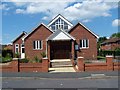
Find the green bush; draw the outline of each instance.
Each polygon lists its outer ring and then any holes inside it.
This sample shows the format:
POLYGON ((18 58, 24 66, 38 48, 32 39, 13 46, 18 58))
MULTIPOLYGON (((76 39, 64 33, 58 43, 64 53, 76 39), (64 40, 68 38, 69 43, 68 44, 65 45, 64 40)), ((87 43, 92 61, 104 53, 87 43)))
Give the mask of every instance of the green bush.
POLYGON ((13 53, 12 50, 2 50, 2 57, 6 57, 8 53, 10 56, 11 57, 13 57, 13 53))
POLYGON ((41 55, 43 58, 46 57, 46 53, 44 52, 42 52, 41 55))
POLYGON ((36 56, 35 55, 34 60, 29 60, 30 63, 42 63, 42 59, 40 59, 36 56))
POLYGON ((97 60, 104 59, 106 58, 102 56, 97 56, 97 60))
POLYGON ((10 57, 0 57, 0 63, 5 63, 13 61, 12 60, 12 58, 10 57))
POLYGON ((21 59, 19 60, 21 64, 22 63, 28 63, 29 61, 26 57, 25 59, 21 59))

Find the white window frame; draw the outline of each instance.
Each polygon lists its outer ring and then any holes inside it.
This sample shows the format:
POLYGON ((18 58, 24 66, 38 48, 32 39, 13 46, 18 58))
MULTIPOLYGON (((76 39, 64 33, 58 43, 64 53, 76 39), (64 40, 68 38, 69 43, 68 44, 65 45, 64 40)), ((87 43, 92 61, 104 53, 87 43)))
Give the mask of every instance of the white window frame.
POLYGON ((33 50, 42 50, 43 48, 43 40, 36 40, 35 41, 35 49, 33 45, 33 50), (40 46, 40 41, 41 41, 41 49, 40 46))
MULTIPOLYGON (((89 48, 89 39, 81 39, 82 42, 82 47, 80 46, 80 49, 86 49, 89 48), (86 45, 86 40, 87 40, 88 45, 86 45), (83 42, 84 42, 85 46, 83 46, 83 42), (88 47, 87 46, 88 46, 88 47)), ((79 41, 80 42, 80 41, 79 41)))
POLYGON ((19 44, 16 44, 15 45, 15 53, 19 53, 19 48, 19 44), (18 47, 18 52, 16 52, 16 47, 17 49, 18 47), (18 45, 17 48, 16 45, 17 45, 18 45))

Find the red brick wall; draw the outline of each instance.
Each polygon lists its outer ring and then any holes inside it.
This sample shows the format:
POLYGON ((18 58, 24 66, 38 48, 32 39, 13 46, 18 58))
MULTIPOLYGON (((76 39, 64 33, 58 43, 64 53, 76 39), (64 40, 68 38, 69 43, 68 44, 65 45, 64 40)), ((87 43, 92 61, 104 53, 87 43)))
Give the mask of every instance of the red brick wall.
POLYGON ((38 28, 31 34, 25 39, 25 53, 26 57, 30 59, 34 59, 35 55, 36 56, 40 58, 42 58, 40 53, 43 52, 47 53, 46 52, 46 39, 53 33, 47 29, 47 28, 42 25, 40 26, 38 27, 40 28, 38 28), (43 46, 42 50, 33 50, 33 41, 35 41, 36 40, 42 40, 43 44, 43 46))
POLYGON ((22 39, 21 38, 26 34, 22 34, 24 35, 20 35, 22 36, 20 37, 14 42, 13 43, 13 52, 15 56, 15 44, 19 44, 19 52, 20 54, 21 50, 22 39))
POLYGON ((77 57, 81 56, 85 58, 83 59, 96 59, 97 55, 97 40, 95 36, 85 29, 85 28, 78 24, 76 27, 75 27, 69 32, 71 36, 72 35, 76 40, 76 42, 79 46, 80 42, 80 39, 89 39, 89 48, 85 49, 80 49, 80 51, 75 52, 77 53, 77 57))

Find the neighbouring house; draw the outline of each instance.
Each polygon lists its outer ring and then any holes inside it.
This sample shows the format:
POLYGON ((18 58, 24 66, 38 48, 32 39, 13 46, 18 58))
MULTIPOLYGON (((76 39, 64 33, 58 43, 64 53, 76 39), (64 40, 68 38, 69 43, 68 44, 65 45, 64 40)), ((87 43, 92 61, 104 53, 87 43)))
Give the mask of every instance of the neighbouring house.
POLYGON ((97 40, 98 36, 81 23, 80 22, 75 25, 74 25, 69 21, 61 15, 59 14, 53 19, 52 19, 48 25, 46 25, 42 23, 29 33, 24 32, 17 37, 13 42, 13 50, 14 54, 16 53, 20 53, 20 57, 23 58, 27 57, 25 58, 34 59, 37 55, 37 57, 42 58, 41 53, 46 53, 46 57, 50 60, 57 59, 76 59, 76 58, 81 56, 85 58, 86 59, 96 59, 97 57, 97 40))
POLYGON ((9 44, 7 45, 2 49, 7 50, 13 50, 13 48, 12 44, 9 44))
POLYGON ((104 41, 101 45, 101 50, 110 50, 114 51, 115 49, 120 48, 120 38, 111 38, 109 39, 104 41))

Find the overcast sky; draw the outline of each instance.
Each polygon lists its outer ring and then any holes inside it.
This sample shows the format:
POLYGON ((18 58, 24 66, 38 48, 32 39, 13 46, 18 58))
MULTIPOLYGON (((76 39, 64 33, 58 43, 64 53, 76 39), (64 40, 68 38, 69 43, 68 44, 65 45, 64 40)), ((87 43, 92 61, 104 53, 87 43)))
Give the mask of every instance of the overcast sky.
MULTIPOLYGON (((43 23, 47 25, 56 15, 61 14, 75 25, 76 23, 80 22, 82 23, 92 31, 96 33, 96 34, 100 36, 104 36, 108 37, 113 33, 119 32, 118 31, 118 26, 120 26, 120 21, 118 17, 118 0, 114 0, 114 2, 111 0, 65 0, 43 0, 34 0, 30 2, 29 1, 31 0, 4 0, 0 5, 0 10, 2 18, 2 43, 5 44, 11 43, 11 41, 15 39, 22 31, 30 32, 32 30, 41 23, 43 23)), ((0 42, 1 44, 1 40, 0 38, 0 42)))

